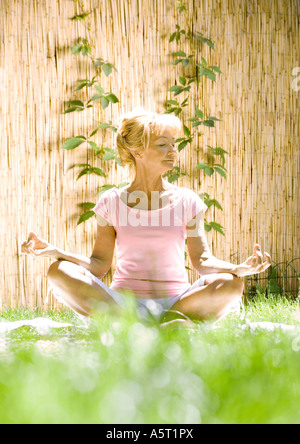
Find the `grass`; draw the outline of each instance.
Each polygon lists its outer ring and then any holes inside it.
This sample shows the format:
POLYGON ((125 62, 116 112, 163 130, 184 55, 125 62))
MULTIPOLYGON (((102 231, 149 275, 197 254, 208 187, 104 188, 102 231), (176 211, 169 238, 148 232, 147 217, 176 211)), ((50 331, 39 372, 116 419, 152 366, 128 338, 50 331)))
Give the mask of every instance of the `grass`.
MULTIPOLYGON (((185 326, 162 329, 155 323, 143 323, 131 312, 121 317, 108 312, 96 317, 88 328, 70 311, 54 312, 44 312, 25 310, 9 310, 1 313, 0 320, 12 321, 37 317, 47 317, 59 322, 75 323, 75 328, 61 328, 42 335, 35 329, 25 326, 0 336, 0 424, 72 423, 137 424, 262 423, 299 423, 300 373, 300 331, 273 331, 241 329, 243 322, 236 313, 224 318, 214 330, 211 322, 197 323, 193 328, 185 326)), ((299 302, 273 295, 267 298, 261 293, 246 306, 246 319, 251 322, 268 321, 299 325, 299 302)))

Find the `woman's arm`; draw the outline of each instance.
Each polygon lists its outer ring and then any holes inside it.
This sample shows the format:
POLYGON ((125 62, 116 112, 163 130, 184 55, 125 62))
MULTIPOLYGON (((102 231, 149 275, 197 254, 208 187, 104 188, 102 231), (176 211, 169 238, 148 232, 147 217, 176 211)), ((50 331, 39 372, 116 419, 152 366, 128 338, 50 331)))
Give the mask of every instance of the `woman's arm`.
POLYGON ((77 254, 69 253, 61 249, 57 248, 56 259, 59 260, 65 260, 76 264, 81 266, 85 268, 97 277, 101 279, 106 275, 110 268, 110 264, 107 263, 107 261, 94 257, 88 257, 77 254))
POLYGON ((226 272, 241 277, 260 273, 265 271, 272 263, 270 255, 264 251, 264 255, 266 260, 267 261, 263 262, 263 257, 261 252, 261 248, 259 244, 254 244, 253 255, 249 257, 246 261, 240 264, 236 265, 218 259, 213 256, 203 257, 199 262, 199 266, 194 266, 200 274, 206 274, 226 272))
POLYGON ((234 274, 236 274, 237 265, 224 261, 220 260, 213 256, 210 256, 210 257, 204 260, 199 261, 199 267, 198 265, 197 270, 201 275, 205 274, 220 273, 224 272, 234 274))
POLYGON ((105 220, 101 218, 103 225, 97 224, 97 236, 91 257, 82 256, 78 254, 68 253, 61 249, 50 244, 45 240, 39 238, 34 232, 30 232, 28 240, 23 242, 21 246, 21 254, 27 254, 36 257, 49 257, 53 259, 70 261, 85 268, 97 277, 102 278, 106 275, 110 268, 112 263, 114 251, 116 234, 113 226, 108 225, 105 220))
POLYGON ((113 226, 108 225, 106 221, 99 216, 98 217, 98 222, 101 218, 102 225, 97 224, 97 235, 91 257, 86 257, 81 255, 68 253, 60 249, 57 250, 57 255, 56 259, 60 260, 60 259, 69 261, 82 266, 92 273, 92 274, 101 279, 106 275, 110 268, 112 263, 114 252, 116 234, 113 226))

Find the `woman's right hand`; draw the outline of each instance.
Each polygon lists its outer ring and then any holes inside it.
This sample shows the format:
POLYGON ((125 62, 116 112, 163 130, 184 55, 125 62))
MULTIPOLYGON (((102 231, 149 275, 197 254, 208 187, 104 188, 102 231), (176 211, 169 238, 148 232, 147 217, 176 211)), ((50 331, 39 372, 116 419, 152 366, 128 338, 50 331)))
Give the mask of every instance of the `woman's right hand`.
POLYGON ((46 241, 39 238, 34 232, 30 232, 27 241, 24 241, 21 246, 21 254, 27 254, 31 256, 38 257, 50 257, 56 259, 58 251, 57 248, 50 244, 46 241))

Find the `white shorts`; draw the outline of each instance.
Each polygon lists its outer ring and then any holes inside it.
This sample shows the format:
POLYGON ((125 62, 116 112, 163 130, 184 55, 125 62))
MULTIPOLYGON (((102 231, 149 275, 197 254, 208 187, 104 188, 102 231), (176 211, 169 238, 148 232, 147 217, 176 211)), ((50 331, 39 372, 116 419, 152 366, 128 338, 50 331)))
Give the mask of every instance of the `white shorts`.
MULTIPOLYGON (((192 284, 188 284, 187 289, 178 295, 170 297, 152 299, 150 298, 135 298, 135 300, 137 305, 136 309, 138 316, 142 319, 149 319, 149 315, 157 319, 165 312, 169 311, 174 304, 186 293, 191 290, 197 287, 203 286, 205 282, 206 275, 204 275, 192 284)), ((127 308, 126 301, 126 297, 120 292, 105 285, 101 280, 85 269, 86 274, 92 278, 92 280, 98 284, 107 291, 117 304, 121 306, 125 309, 127 308)))
MULTIPOLYGON (((152 317, 158 320, 164 312, 168 312, 171 308, 184 294, 193 289, 204 285, 206 276, 205 274, 192 284, 188 284, 187 289, 180 294, 175 296, 155 299, 147 298, 134 298, 137 304, 136 309, 137 314, 140 319, 148 319, 152 317)), ((107 292, 117 304, 125 309, 129 308, 126 302, 126 296, 120 292, 107 286, 107 285, 103 283, 101 279, 95 276, 88 270, 81 266, 82 271, 107 292)), ((56 289, 50 286, 48 293, 52 290, 54 295, 58 301, 64 303, 60 296, 57 293, 56 289)))

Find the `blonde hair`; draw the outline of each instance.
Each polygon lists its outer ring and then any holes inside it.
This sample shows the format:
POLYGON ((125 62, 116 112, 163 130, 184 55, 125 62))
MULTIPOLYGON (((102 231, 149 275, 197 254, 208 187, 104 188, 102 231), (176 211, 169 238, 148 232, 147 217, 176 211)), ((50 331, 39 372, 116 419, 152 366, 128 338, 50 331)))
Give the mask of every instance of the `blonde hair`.
POLYGON ((151 134, 160 135, 165 128, 170 129, 174 137, 182 130, 182 124, 180 120, 177 116, 169 114, 161 114, 149 111, 141 107, 136 107, 131 111, 124 114, 119 118, 118 125, 116 142, 118 151, 122 166, 129 166, 130 171, 135 171, 136 167, 135 157, 140 156, 144 151, 148 149, 151 134))

